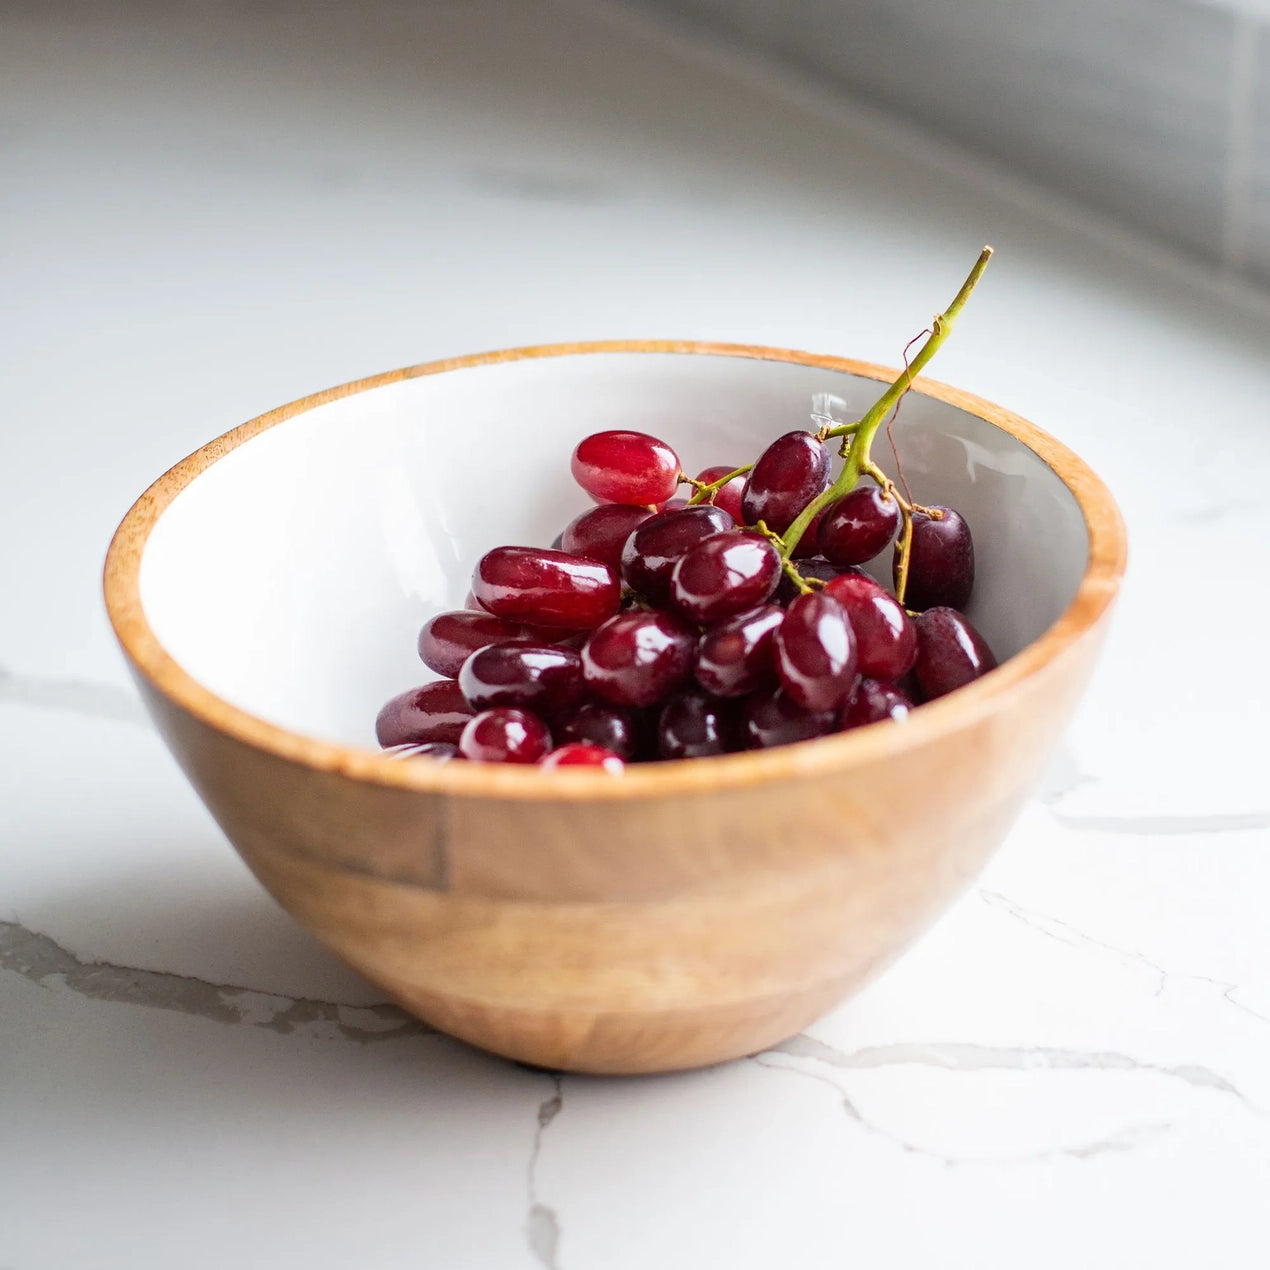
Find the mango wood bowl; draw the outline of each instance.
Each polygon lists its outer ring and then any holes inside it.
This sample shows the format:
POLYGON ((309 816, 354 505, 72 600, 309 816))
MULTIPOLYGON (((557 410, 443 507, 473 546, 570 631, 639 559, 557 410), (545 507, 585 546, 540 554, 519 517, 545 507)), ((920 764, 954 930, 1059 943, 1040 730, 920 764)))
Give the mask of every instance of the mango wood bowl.
POLYGON ((1018 416, 955 389, 919 379, 894 431, 916 498, 958 506, 975 532, 979 578, 970 613, 1002 659, 999 670, 910 718, 769 751, 631 767, 624 777, 456 762, 392 761, 375 751, 373 719, 387 697, 431 678, 414 651, 418 625, 434 611, 461 606, 475 559, 498 543, 546 543, 587 501, 568 476, 570 449, 589 431, 630 426, 666 437, 689 469, 751 459, 777 434, 808 425, 811 394, 829 391, 860 412, 892 371, 841 359, 768 348, 669 342, 625 342, 519 349, 420 365, 328 390, 255 418, 188 457, 147 489, 117 530, 104 568, 107 611, 153 717, 187 776, 255 875, 300 923, 403 1006, 439 1028, 501 1055, 553 1068, 618 1074, 686 1068, 753 1053, 800 1030, 889 962, 968 884, 1006 832, 1064 727, 1090 672, 1124 566, 1125 532, 1110 493, 1077 456, 1018 416))

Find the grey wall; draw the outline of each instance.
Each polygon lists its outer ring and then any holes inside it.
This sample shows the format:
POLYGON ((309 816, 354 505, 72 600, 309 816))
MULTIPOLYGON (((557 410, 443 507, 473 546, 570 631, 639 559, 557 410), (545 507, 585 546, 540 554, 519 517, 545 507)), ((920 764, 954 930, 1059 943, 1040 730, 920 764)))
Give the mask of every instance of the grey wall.
POLYGON ((917 122, 1236 274, 1270 283, 1270 40, 1251 0, 1242 0, 1245 11, 1187 0, 784 0, 639 0, 644 6, 685 18, 917 122))

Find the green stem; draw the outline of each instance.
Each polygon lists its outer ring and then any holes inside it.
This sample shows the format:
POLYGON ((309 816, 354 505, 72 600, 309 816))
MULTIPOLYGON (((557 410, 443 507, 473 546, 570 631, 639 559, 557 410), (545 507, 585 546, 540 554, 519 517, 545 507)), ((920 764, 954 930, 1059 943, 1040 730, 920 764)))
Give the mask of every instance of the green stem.
POLYGON ((935 355, 951 332, 956 320, 993 254, 991 246, 985 246, 976 263, 947 309, 933 320, 930 334, 918 353, 863 417, 855 425, 842 425, 842 431, 834 429, 827 435, 843 435, 853 431, 855 435, 841 473, 830 488, 807 505, 785 533, 782 554, 788 558, 813 519, 826 505, 843 497, 855 487, 862 472, 872 466, 870 450, 875 435, 889 413, 908 390, 913 379, 935 355))
MULTIPOLYGON (((735 478, 746 474, 753 468, 754 464, 750 463, 730 472, 716 481, 705 485, 698 485, 695 492, 688 501, 689 506, 696 505, 712 499, 713 495, 735 478)), ((696 482, 690 482, 696 486, 696 482)))

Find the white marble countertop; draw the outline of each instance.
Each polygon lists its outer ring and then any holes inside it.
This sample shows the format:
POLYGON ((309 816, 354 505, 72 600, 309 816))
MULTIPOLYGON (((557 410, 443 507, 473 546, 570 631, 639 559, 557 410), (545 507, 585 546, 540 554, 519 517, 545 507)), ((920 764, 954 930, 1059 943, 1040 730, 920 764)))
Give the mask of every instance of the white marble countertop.
POLYGON ((1264 778, 1270 681, 1262 671, 1270 561, 1261 508, 1270 472, 1268 303, 1213 283, 1164 255, 879 120, 654 31, 606 8, 478 4, 307 6, 21 6, 0 13, 0 843, 0 1267, 611 1267, 1257 1267, 1267 1264, 1270 1165, 1270 798, 1264 778), (106 541, 130 501, 161 469, 244 417, 334 382, 434 356, 555 339, 669 335, 778 343, 890 362, 955 286, 984 240, 999 256, 935 373, 1024 413, 1084 454, 1119 494, 1131 531, 1131 573, 1103 665, 1048 781, 982 879, 904 960, 857 998, 778 1050, 718 1069, 652 1080, 551 1079, 410 1027, 276 909, 240 865, 143 718, 100 609, 98 575, 106 541))

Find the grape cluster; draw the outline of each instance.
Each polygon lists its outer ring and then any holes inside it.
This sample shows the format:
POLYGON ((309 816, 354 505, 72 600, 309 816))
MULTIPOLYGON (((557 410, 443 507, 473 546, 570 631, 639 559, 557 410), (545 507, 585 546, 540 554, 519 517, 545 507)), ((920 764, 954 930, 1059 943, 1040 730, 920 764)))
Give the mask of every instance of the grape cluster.
POLYGON ((433 616, 419 633, 419 656, 441 679, 392 698, 378 714, 377 739, 393 755, 622 771, 626 762, 700 757, 787 744, 906 715, 919 704, 953 691, 996 666, 992 652, 962 612, 975 581, 970 527, 953 508, 911 506, 877 471, 819 510, 798 533, 797 521, 831 486, 831 456, 822 432, 792 431, 776 439, 749 469, 712 466, 693 479, 684 476, 675 452, 661 440, 632 430, 589 435, 572 454, 572 475, 597 504, 571 520, 551 548, 501 545, 486 553, 475 567, 466 609, 433 616), (894 595, 859 569, 894 543, 894 595), (693 488, 691 500, 675 496, 684 484, 693 488))

